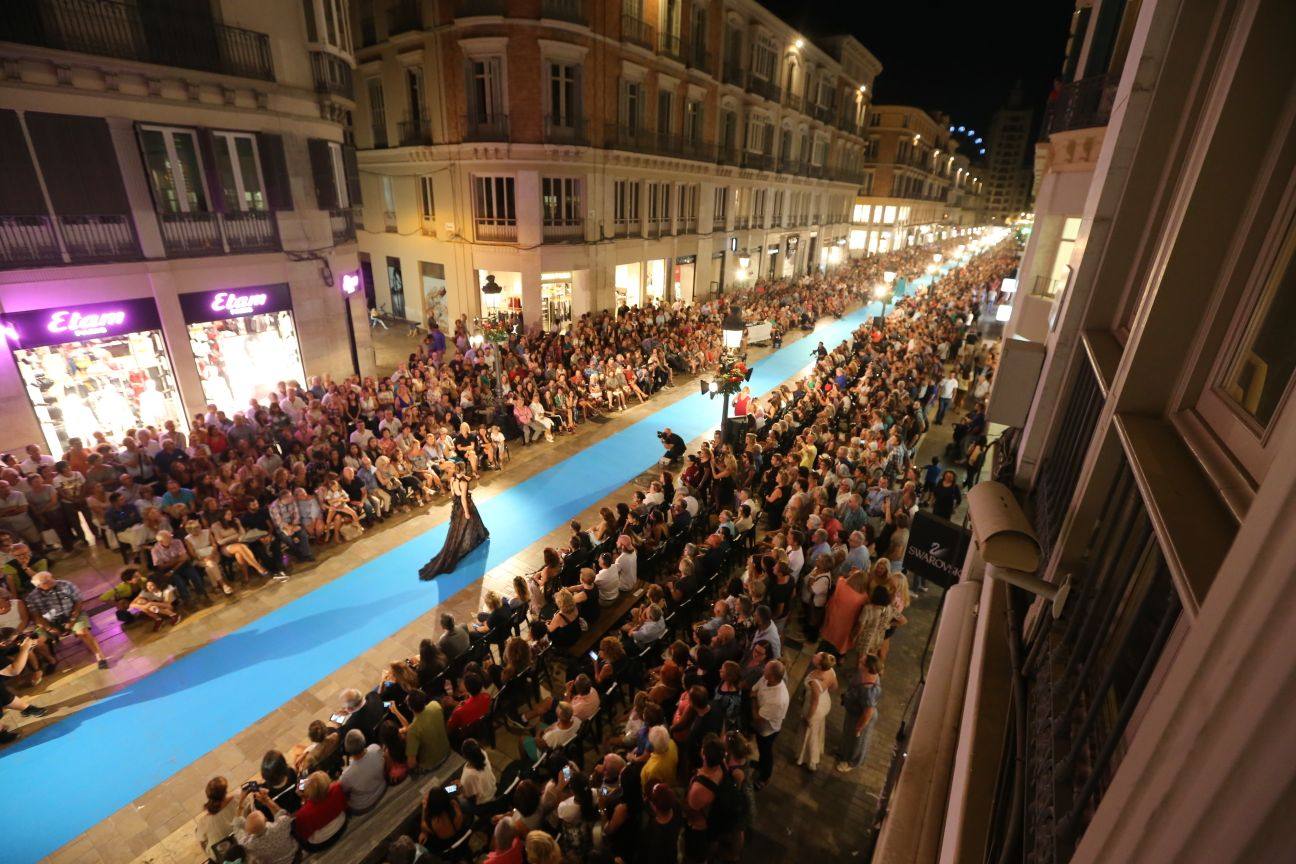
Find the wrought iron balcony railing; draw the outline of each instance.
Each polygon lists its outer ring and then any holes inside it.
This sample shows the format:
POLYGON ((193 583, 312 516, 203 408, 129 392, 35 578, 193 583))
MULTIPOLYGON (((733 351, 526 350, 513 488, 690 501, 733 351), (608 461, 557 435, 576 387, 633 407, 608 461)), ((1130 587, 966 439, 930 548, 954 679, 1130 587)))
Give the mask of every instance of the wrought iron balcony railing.
POLYGON ((265 33, 215 23, 212 19, 179 11, 164 11, 159 3, 146 8, 119 0, 23 0, 0 4, 0 41, 6 41, 262 80, 274 80, 269 38, 265 33))

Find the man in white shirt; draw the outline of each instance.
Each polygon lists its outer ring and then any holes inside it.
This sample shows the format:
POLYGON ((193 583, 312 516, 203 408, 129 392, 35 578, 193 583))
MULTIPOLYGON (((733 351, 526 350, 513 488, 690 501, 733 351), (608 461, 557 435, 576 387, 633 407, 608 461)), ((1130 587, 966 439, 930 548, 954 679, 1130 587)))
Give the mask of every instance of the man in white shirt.
POLYGON ((55 460, 51 455, 41 453, 40 448, 34 444, 29 444, 24 448, 28 457, 18 464, 18 469, 24 477, 38 473, 40 468, 46 466, 53 467, 55 460))
POLYGON ((599 605, 604 607, 614 605, 620 593, 620 576, 619 569, 613 559, 611 553, 604 553, 599 560, 600 567, 595 577, 595 584, 599 597, 599 605))
POLYGON ((788 567, 791 571, 793 583, 797 581, 805 563, 805 557, 802 549, 803 537, 800 531, 791 531, 789 535, 789 545, 786 550, 788 567))
POLYGON ((290 387, 279 400, 280 409, 284 411, 295 424, 308 406, 295 387, 290 387))
POLYGON ((664 493, 662 485, 659 481, 653 481, 650 485, 650 491, 644 496, 643 503, 649 507, 656 507, 664 504, 664 493))
POLYGON ((617 542, 618 556, 616 560, 616 567, 618 571, 618 582, 619 590, 623 592, 632 590, 638 585, 637 566, 637 553, 632 540, 628 535, 621 535, 617 542))
POLYGON ((935 421, 936 425, 941 425, 949 405, 958 389, 958 381, 950 371, 946 371, 945 375, 938 384, 938 409, 935 421))
POLYGON ((366 744, 364 732, 353 728, 347 732, 344 742, 344 750, 350 761, 341 774, 339 781, 347 796, 347 804, 350 814, 366 813, 378 804, 386 790, 385 764, 382 749, 378 744, 366 744))
POLYGON ((754 728, 756 733, 759 754, 758 775, 755 785, 758 790, 764 787, 771 777, 774 765, 774 743, 781 729, 789 707, 789 695, 785 680, 785 668, 781 662, 773 660, 766 664, 762 678, 752 689, 752 705, 754 728))
POLYGON ((367 448, 370 441, 375 437, 373 432, 367 428, 362 420, 357 420, 355 424, 355 429, 349 434, 349 443, 358 445, 363 451, 367 448))
POLYGON ((697 516, 699 509, 699 501, 690 493, 684 496, 683 502, 690 516, 695 518, 697 516))

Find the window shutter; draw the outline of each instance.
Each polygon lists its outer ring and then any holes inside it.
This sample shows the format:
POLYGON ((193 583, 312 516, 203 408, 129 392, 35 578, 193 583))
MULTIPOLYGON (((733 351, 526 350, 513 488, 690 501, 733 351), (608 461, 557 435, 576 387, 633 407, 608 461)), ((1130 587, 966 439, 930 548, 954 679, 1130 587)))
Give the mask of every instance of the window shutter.
POLYGON ((475 73, 475 63, 470 60, 465 63, 466 99, 466 106, 468 125, 472 125, 481 122, 481 111, 478 102, 478 91, 475 73))
POLYGON ((108 124, 101 118, 27 112, 26 117, 27 126, 55 213, 62 215, 95 215, 128 214, 130 209, 108 124))
POLYGON ((17 113, 12 110, 2 110, 0 114, 0 213, 7 215, 47 215, 47 208, 41 192, 37 175, 17 113))
POLYGON ((289 172, 288 172, 282 135, 267 133, 257 133, 257 143, 266 190, 267 199, 270 209, 277 211, 289 211, 294 210, 289 172))
POLYGON ((341 148, 343 157, 343 167, 347 185, 349 202, 352 207, 360 207, 363 203, 356 152, 354 145, 343 144, 341 148))
POLYGON ((583 65, 574 65, 573 70, 573 85, 574 97, 573 104, 568 107, 569 115, 573 126, 579 127, 584 121, 583 104, 583 65))
POLYGON ((320 210, 335 210, 338 205, 338 192, 336 188, 329 150, 328 142, 322 139, 308 139, 308 147, 317 202, 320 210))
POLYGON ((216 147, 226 146, 224 141, 217 141, 211 131, 206 129, 197 129, 197 136, 200 154, 203 165, 203 174, 208 190, 207 196, 212 212, 226 212, 226 191, 218 167, 216 156, 216 147))

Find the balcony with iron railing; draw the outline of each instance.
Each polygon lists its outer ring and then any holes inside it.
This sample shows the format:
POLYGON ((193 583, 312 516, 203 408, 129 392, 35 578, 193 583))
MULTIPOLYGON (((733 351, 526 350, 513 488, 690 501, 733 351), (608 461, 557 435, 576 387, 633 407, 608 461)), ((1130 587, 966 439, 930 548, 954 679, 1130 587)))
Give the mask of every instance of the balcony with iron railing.
POLYGON ((775 82, 764 79, 752 73, 748 78, 746 86, 747 92, 764 98, 777 103, 780 98, 780 86, 775 82))
POLYGON ((1109 119, 1120 77, 1119 73, 1114 72, 1070 82, 1062 86, 1056 98, 1047 105, 1043 122, 1042 135, 1079 129, 1105 126, 1109 119))
POLYGON ((655 28, 634 16, 623 14, 621 18, 621 41, 644 49, 653 52, 655 45, 655 28))
POLYGON ((281 248, 277 227, 277 220, 272 212, 261 210, 233 211, 220 214, 221 226, 228 251, 234 253, 277 251, 281 248))
POLYGON ((132 220, 126 214, 51 216, 45 215, 22 215, 0 216, 0 268, 17 268, 137 260, 142 257, 132 220))
POLYGON ((430 119, 425 117, 408 118, 398 123, 398 139, 401 146, 427 146, 433 143, 430 119))
POLYGON ((750 217, 745 215, 740 215, 735 217, 734 222, 734 226, 735 230, 745 230, 749 228, 751 221, 750 217))
POLYGON ((393 0, 388 9, 388 38, 402 33, 418 31, 423 28, 422 11, 422 0, 393 0))
POLYGON ((683 64, 686 54, 687 48, 679 35, 661 32, 659 42, 658 53, 683 64))
POLYGON ((584 228, 583 221, 579 218, 567 219, 556 217, 545 217, 542 226, 542 233, 544 241, 576 241, 584 239, 584 228))
POLYGON ((507 142, 509 138, 509 131, 508 114, 492 114, 490 115, 463 115, 463 122, 464 134, 463 141, 468 142, 507 142))
POLYGON ((334 244, 338 245, 356 240, 356 222, 355 213, 351 208, 330 209, 330 218, 331 230, 334 244))
POLYGON ((803 105, 803 101, 801 96, 792 92, 791 90, 784 90, 783 95, 783 104, 790 109, 796 111, 801 112, 803 105))
POLYGON ((215 23, 209 18, 180 11, 165 11, 159 3, 146 8, 120 0, 25 0, 0 3, 0 40, 48 48, 269 81, 275 80, 269 38, 265 33, 215 23))
POLYGON ((316 91, 336 95, 354 101, 354 74, 351 64, 337 55, 319 50, 311 50, 310 55, 313 77, 316 91))
POLYGON ((628 150, 634 152, 649 153, 654 152, 657 148, 658 137, 656 132, 640 126, 628 126, 615 123, 606 123, 604 131, 604 148, 610 149, 628 150))
POLYGON ((755 170, 773 170, 774 162, 774 158, 771 154, 748 151, 744 151, 742 155, 742 167, 755 170))
POLYGON ((587 129, 587 121, 582 117, 556 117, 546 114, 544 130, 544 140, 548 143, 588 146, 589 140, 587 129))
POLYGON ((517 242, 517 224, 515 219, 478 217, 475 220, 475 231, 476 239, 480 242, 517 242))
POLYGON ((710 75, 715 75, 714 56, 705 48, 705 42, 697 41, 690 43, 686 51, 685 62, 689 68, 698 70, 710 75))
POLYGON ((733 143, 722 143, 717 147, 716 162, 721 165, 736 165, 740 164, 741 158, 741 153, 737 145, 733 143))
POLYGON ((713 216, 712 227, 713 232, 721 232, 726 230, 727 218, 725 215, 713 216))
POLYGON ((588 19, 584 0, 541 0, 541 17, 581 25, 587 25, 588 19))
POLYGON ((474 17, 497 16, 503 16, 506 11, 506 0, 456 0, 455 9, 455 17, 458 19, 474 17))
POLYGON ((746 79, 746 71, 736 60, 730 59, 724 63, 721 76, 723 83, 739 87, 744 87, 746 79))
POLYGON ((182 213, 158 213, 159 226, 168 257, 197 257, 214 255, 277 251, 281 248, 277 227, 277 221, 271 211, 233 211, 226 213, 204 212, 182 213))

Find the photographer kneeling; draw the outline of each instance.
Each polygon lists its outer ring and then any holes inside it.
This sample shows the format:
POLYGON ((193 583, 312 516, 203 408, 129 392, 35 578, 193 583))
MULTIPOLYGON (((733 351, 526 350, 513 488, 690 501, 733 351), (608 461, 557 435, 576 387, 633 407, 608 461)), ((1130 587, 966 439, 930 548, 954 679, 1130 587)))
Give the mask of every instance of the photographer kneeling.
POLYGON ((686 450, 686 444, 680 436, 667 427, 656 434, 665 449, 664 455, 660 461, 663 466, 672 464, 679 461, 683 456, 686 450))

